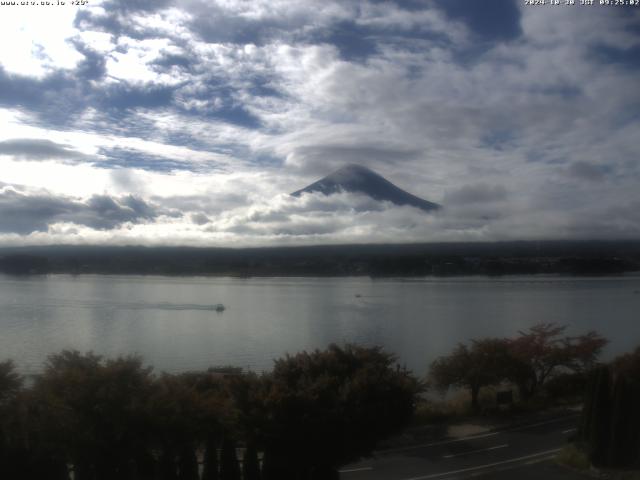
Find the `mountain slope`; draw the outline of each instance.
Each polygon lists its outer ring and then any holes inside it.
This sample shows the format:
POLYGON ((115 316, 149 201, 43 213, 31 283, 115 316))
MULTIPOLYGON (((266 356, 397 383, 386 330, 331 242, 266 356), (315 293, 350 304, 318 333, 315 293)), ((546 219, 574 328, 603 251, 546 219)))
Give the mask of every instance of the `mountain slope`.
POLYGON ((378 201, 388 201, 398 205, 409 205, 427 211, 432 211, 438 209, 440 205, 415 196, 401 189, 370 169, 359 165, 350 164, 303 188, 290 194, 297 197, 304 193, 318 192, 329 195, 343 191, 362 193, 369 196, 378 201))

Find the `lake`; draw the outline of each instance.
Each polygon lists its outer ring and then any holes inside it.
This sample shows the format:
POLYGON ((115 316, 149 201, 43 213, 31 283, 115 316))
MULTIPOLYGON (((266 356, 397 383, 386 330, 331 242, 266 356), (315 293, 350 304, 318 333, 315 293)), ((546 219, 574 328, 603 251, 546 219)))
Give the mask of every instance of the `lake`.
POLYGON ((510 336, 538 322, 555 322, 568 326, 567 333, 578 334, 594 328, 611 340, 605 351, 606 359, 640 345, 640 276, 585 278, 545 276, 396 279, 344 278, 239 278, 67 275, 13 277, 0 274, 0 359, 12 358, 23 373, 38 373, 47 355, 69 348, 112 356, 137 353, 158 370, 175 372, 217 365, 235 365, 259 371, 271 368, 274 358, 306 349, 323 348, 332 342, 384 346, 418 374, 424 374, 433 358, 448 353, 459 342, 486 336, 510 336), (227 307, 223 312, 214 311, 216 303, 227 307))

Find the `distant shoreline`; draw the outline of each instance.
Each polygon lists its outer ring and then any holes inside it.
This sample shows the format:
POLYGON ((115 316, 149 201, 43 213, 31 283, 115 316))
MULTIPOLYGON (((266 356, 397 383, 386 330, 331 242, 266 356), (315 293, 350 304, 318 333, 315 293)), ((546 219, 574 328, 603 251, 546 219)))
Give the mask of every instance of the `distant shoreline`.
POLYGON ((495 280, 506 279, 513 280, 522 279, 543 281, 547 278, 549 281, 567 279, 606 279, 635 278, 640 277, 640 270, 619 273, 587 274, 553 273, 525 273, 492 275, 477 273, 479 274, 417 275, 390 275, 386 276, 358 275, 351 275, 347 274, 341 275, 315 275, 311 274, 303 275, 296 274, 262 275, 257 274, 248 276, 228 274, 174 274, 152 273, 137 273, 133 272, 121 273, 75 272, 71 273, 65 272, 30 273, 7 273, 0 270, 0 275, 13 278, 50 277, 128 277, 194 279, 221 279, 240 280, 263 279, 283 280, 290 279, 362 279, 416 282, 423 280, 470 280, 495 280))
POLYGON ((241 278, 260 277, 336 277, 409 278, 430 277, 542 275, 595 276, 626 274, 640 272, 640 241, 541 241, 535 242, 462 243, 375 245, 335 245, 301 247, 227 248, 164 247, 56 246, 0 248, 0 273, 13 274, 96 274, 231 277, 241 278))

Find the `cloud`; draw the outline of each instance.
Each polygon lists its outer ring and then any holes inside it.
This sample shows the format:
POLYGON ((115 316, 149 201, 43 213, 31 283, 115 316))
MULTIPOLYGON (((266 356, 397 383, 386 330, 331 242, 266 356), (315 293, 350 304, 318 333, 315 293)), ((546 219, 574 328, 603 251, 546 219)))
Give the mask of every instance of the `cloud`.
MULTIPOLYGON (((98 164, 101 168, 113 169, 118 167, 156 171, 162 171, 169 172, 179 170, 195 170, 196 168, 192 162, 159 155, 150 154, 140 150, 121 148, 100 148, 99 153, 105 160, 98 164)), ((122 177, 116 175, 116 180, 121 180, 122 177)))
POLYGON ((615 237, 637 235, 640 161, 636 136, 640 123, 640 72, 634 54, 640 46, 640 13, 637 9, 588 7, 526 8, 514 0, 425 2, 352 0, 315 3, 300 0, 212 1, 108 1, 57 14, 50 34, 36 31, 48 20, 34 9, 33 25, 8 10, 0 25, 26 42, 8 42, 0 50, 0 118, 4 127, 0 149, 3 165, 2 185, 25 185, 3 201, 26 213, 22 224, 17 213, 4 222, 26 241, 169 242, 200 244, 260 244, 365 241, 417 241, 475 239, 615 237), (365 164, 408 191, 445 205, 444 211, 426 218, 414 212, 356 197, 307 197, 296 203, 285 196, 348 163, 365 164), (147 206, 130 203, 128 193, 147 206), (37 169, 23 160, 39 161, 37 169))
POLYGON ((60 222, 86 226, 98 230, 109 230, 120 226, 125 223, 135 223, 153 219, 158 216, 158 212, 145 202, 132 196, 115 199, 106 195, 95 195, 84 201, 50 195, 45 193, 28 194, 6 187, 0 192, 0 232, 6 233, 29 234, 33 232, 46 232, 51 224, 60 222))
POLYGON ((161 9, 166 8, 174 3, 174 0, 108 0, 102 4, 104 9, 108 11, 129 12, 153 12, 161 9))
POLYGON ((329 196, 310 194, 297 198, 282 194, 270 199, 218 210, 197 210, 205 203, 203 198, 184 199, 179 209, 172 214, 165 203, 161 208, 162 199, 153 204, 131 197, 98 196, 81 201, 15 192, 9 193, 5 190, 0 199, 2 217, 0 241, 7 243, 20 237, 22 244, 46 243, 52 239, 61 243, 79 243, 203 245, 223 245, 246 246, 357 243, 389 243, 447 241, 484 241, 530 239, 578 239, 635 238, 640 232, 639 202, 629 202, 595 208, 584 206, 571 210, 530 210, 525 203, 517 201, 507 206, 495 207, 495 202, 453 205, 433 214, 427 214, 415 208, 375 202, 365 196, 343 193, 329 196))
POLYGON ((503 185, 490 185, 480 184, 465 185, 456 190, 446 193, 443 201, 445 205, 462 205, 482 203, 498 202, 506 200, 508 196, 508 191, 503 185))
POLYGON ((145 189, 143 180, 137 176, 135 170, 126 168, 117 169, 111 170, 110 175, 112 181, 115 187, 123 191, 129 192, 133 191, 142 193, 145 189))
POLYGON ((193 213, 190 218, 193 223, 199 225, 203 225, 208 223, 211 221, 205 214, 201 213, 193 213))
POLYGON ((90 159, 89 156, 72 149, 69 145, 58 144, 49 140, 39 139, 11 139, 9 140, 0 141, 0 155, 9 155, 16 159, 27 160, 45 160, 55 158, 68 162, 86 161, 90 159))
POLYGON ((95 51, 86 44, 77 39, 74 39, 70 42, 75 45, 76 50, 84 56, 84 60, 79 63, 77 69, 77 73, 78 77, 88 80, 98 80, 104 77, 107 73, 106 62, 106 57, 99 52, 95 51))
POLYGON ((296 166, 306 173, 323 176, 333 170, 348 164, 365 162, 373 168, 377 169, 384 168, 392 168, 409 160, 419 159, 423 153, 419 150, 402 145, 382 145, 368 144, 340 145, 331 143, 319 145, 302 145, 294 149, 289 156, 289 165, 296 166))
POLYGON ((522 34, 520 23, 521 13, 516 0, 487 0, 483 2, 475 2, 463 0, 437 0, 438 6, 452 19, 464 22, 478 36, 485 40, 499 41, 504 40, 513 40, 522 34))
POLYGON ((610 169, 609 167, 602 165, 597 165, 587 162, 578 161, 570 165, 566 171, 568 176, 578 179, 593 182, 599 182, 604 180, 607 173, 610 169))

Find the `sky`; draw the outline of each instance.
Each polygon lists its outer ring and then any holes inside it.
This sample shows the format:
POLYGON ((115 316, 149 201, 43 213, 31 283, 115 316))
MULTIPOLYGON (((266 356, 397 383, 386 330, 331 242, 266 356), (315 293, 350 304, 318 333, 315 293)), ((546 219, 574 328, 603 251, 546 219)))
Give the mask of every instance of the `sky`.
POLYGON ((530 6, 519 0, 338 0, 91 0, 83 5, 53 2, 0 2, 0 245, 82 244, 232 246, 307 245, 311 244, 564 239, 640 239, 640 6, 557 5, 530 6), (363 164, 412 194, 443 205, 435 214, 350 193, 288 195, 349 163, 363 164))

